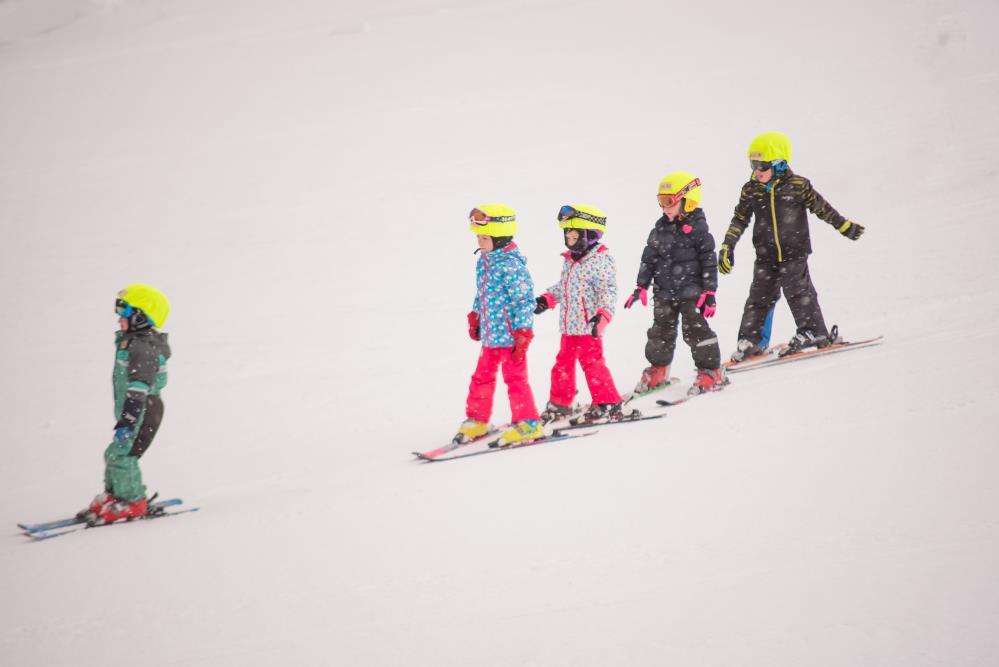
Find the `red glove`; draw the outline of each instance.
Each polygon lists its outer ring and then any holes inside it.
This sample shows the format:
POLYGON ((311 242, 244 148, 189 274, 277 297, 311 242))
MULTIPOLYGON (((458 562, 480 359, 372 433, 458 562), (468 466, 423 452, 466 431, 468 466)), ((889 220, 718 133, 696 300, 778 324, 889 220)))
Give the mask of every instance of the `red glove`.
POLYGON ((625 302, 624 306, 625 310, 631 308, 634 304, 636 300, 640 300, 643 306, 647 306, 648 302, 647 289, 640 286, 638 286, 625 302))
POLYGON ((467 314, 468 326, 468 332, 471 339, 475 341, 480 341, 480 319, 478 313, 474 311, 467 314))
POLYGON ((524 361, 529 346, 534 336, 533 331, 528 329, 513 331, 514 345, 512 355, 513 361, 519 363, 524 361))

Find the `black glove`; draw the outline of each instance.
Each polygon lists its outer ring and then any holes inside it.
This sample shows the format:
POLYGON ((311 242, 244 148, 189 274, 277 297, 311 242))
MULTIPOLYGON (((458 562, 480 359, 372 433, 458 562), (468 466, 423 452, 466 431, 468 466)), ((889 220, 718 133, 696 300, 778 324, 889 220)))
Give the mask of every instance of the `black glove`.
POLYGON ((862 226, 849 220, 846 220, 843 225, 838 228, 839 232, 850 240, 858 240, 860 236, 864 233, 865 228, 862 226))
POLYGON ((732 271, 735 262, 734 255, 734 247, 730 247, 727 243, 723 243, 719 248, 718 263, 719 272, 726 275, 732 271))
POLYGON ((548 302, 545 296, 539 296, 536 300, 536 306, 534 310, 534 314, 540 314, 548 309, 548 302))

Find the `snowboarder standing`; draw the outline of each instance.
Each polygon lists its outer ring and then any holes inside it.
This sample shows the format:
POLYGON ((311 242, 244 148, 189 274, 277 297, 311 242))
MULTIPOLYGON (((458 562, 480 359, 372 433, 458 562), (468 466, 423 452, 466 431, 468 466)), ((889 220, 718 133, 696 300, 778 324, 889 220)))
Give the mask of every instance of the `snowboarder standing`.
POLYGON ((737 347, 731 359, 736 362, 761 353, 761 335, 768 313, 773 309, 782 289, 798 329, 781 355, 794 353, 809 347, 825 347, 837 341, 830 339, 808 268, 808 255, 812 252, 807 216, 808 210, 834 227, 849 240, 859 240, 865 228, 839 214, 812 186, 809 180, 792 172, 788 164, 791 158, 791 142, 787 136, 778 132, 766 132, 753 139, 748 151, 752 172, 751 178, 742 188, 733 218, 719 250, 718 268, 724 274, 729 274, 734 266, 734 247, 749 224, 751 214, 754 219, 753 242, 756 252, 753 278, 739 330, 737 347))
POLYGON ((643 252, 635 290, 623 305, 627 310, 637 301, 647 305, 647 288, 654 285, 654 324, 649 330, 645 354, 649 363, 635 389, 636 394, 647 393, 668 383, 669 368, 673 360, 678 326, 682 320, 683 341, 690 347, 698 375, 689 391, 691 395, 721 389, 728 381, 721 367, 718 340, 705 319, 715 315, 717 280, 715 246, 703 211, 699 206, 701 198, 701 181, 690 172, 676 171, 661 179, 658 190, 658 201, 663 213, 649 234, 647 245, 643 252))
POLYGON ((502 367, 503 379, 507 386, 512 416, 512 426, 500 435, 501 444, 534 440, 543 436, 536 404, 528 380, 526 353, 533 337, 533 322, 535 303, 533 282, 526 266, 526 260, 512 240, 517 228, 516 214, 510 207, 497 203, 480 205, 469 212, 470 230, 477 235, 480 253, 476 266, 476 293, 471 311, 467 316, 469 337, 483 343, 477 366, 472 376, 466 403, 466 421, 461 424, 453 442, 461 443, 484 437, 493 430, 489 424, 498 370, 502 367))
POLYGON ((165 323, 170 306, 163 293, 150 285, 132 284, 119 292, 115 304, 119 327, 115 337, 116 354, 112 381, 116 422, 113 440, 104 453, 105 466, 104 491, 96 496, 87 509, 79 513, 80 518, 93 526, 147 515, 148 503, 138 461, 151 445, 163 418, 163 403, 159 395, 167 383, 167 361, 171 355, 167 334, 156 330, 165 323))
POLYGON ((557 217, 568 251, 562 254, 564 260, 560 279, 536 300, 535 315, 559 305, 560 346, 551 374, 550 400, 541 416, 542 424, 573 416, 579 409, 572 404, 576 391, 575 365, 578 361, 585 375, 592 401, 584 416, 586 422, 623 419, 622 400, 604 359, 602 339, 604 330, 613 317, 617 295, 616 264, 607 247, 600 242, 606 227, 606 216, 598 207, 579 205, 565 205, 560 209, 557 217))

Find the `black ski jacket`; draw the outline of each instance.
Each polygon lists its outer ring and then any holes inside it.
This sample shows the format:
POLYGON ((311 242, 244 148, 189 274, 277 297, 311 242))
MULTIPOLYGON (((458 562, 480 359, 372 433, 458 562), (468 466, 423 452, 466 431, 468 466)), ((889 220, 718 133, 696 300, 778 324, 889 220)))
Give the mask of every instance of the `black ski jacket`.
POLYGON ((846 221, 812 186, 808 179, 794 174, 788 169, 774 184, 768 192, 766 185, 752 179, 744 185, 730 225, 725 236, 725 242, 733 249, 750 222, 750 214, 754 216, 753 243, 759 260, 777 263, 806 258, 812 251, 807 216, 807 210, 837 229, 846 221))
POLYGON ((703 291, 715 291, 717 287, 717 266, 714 240, 709 231, 703 210, 699 208, 674 222, 664 215, 655 224, 649 235, 646 247, 643 252, 636 285, 646 288, 653 284, 655 297, 676 300, 698 298, 703 291))

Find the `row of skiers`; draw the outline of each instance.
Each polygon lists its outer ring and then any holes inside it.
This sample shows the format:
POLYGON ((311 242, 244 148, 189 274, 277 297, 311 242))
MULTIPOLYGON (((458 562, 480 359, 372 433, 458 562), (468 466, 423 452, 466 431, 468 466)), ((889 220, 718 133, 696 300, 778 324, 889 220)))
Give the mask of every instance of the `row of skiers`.
MULTIPOLYGON (((645 350, 650 365, 643 372, 634 393, 646 393, 667 384, 679 326, 698 370, 691 393, 720 390, 727 382, 720 358, 718 339, 707 323, 716 309, 717 270, 727 275, 735 265, 735 246, 753 218, 756 256, 753 281, 744 310, 734 362, 766 351, 766 324, 782 289, 798 328, 787 350, 832 344, 806 265, 811 248, 806 214, 809 210, 851 240, 859 238, 865 228, 840 216, 812 187, 808 180, 790 171, 791 143, 785 135, 771 131, 755 138, 748 149, 753 174, 742 189, 734 216, 717 253, 701 207, 701 181, 689 172, 673 172, 660 181, 657 196, 663 214, 654 225, 643 252, 635 288, 623 306, 647 305, 649 288, 653 290, 653 320, 645 350)), ((566 247, 560 280, 537 297, 525 260, 513 241, 517 226, 515 211, 501 204, 485 204, 470 211, 470 229, 477 235, 480 252, 476 267, 476 293, 468 321, 469 336, 483 345, 466 400, 466 418, 454 440, 461 443, 491 433, 490 419, 497 374, 501 368, 512 410, 512 426, 499 436, 504 444, 541 438, 543 424, 575 414, 576 362, 583 370, 593 400, 584 418, 590 421, 623 419, 625 407, 603 357, 602 338, 614 315, 617 298, 616 264, 602 240, 607 218, 597 207, 566 205, 557 212, 566 247), (551 375, 551 393, 545 410, 539 414, 527 377, 526 354, 533 337, 533 316, 556 308, 562 337, 551 375)), ((171 309, 165 295, 153 286, 135 283, 120 291, 114 305, 120 330, 116 332, 113 383, 115 425, 113 439, 105 451, 104 490, 77 516, 92 525, 140 517, 151 511, 138 461, 151 445, 163 417, 162 389, 167 385, 168 335, 160 331, 171 309)))
MULTIPOLYGON (((809 210, 849 239, 858 240, 865 228, 841 216, 812 186, 809 180, 790 171, 791 141, 781 132, 768 132, 753 138, 748 151, 752 176, 742 188, 731 223, 717 252, 701 207, 701 181, 690 172, 675 171, 661 179, 656 196, 662 213, 651 231, 640 262, 635 288, 623 305, 648 304, 648 290, 653 290, 653 325, 648 329, 645 355, 650 365, 644 370, 632 396, 647 394, 669 383, 678 327, 698 369, 689 394, 717 391, 728 383, 721 360, 718 338, 707 323, 716 310, 717 271, 728 275, 735 265, 735 246, 752 220, 756 255, 753 279, 740 326, 734 362, 765 353, 773 310, 782 290, 798 329, 781 354, 791 354, 809 347, 825 347, 835 342, 826 327, 807 265, 811 248, 807 214, 809 210)), ((606 229, 606 215, 595 206, 564 205, 556 216, 566 247, 560 280, 536 297, 526 261, 513 240, 517 227, 515 211, 504 204, 479 205, 470 212, 470 230, 477 235, 476 293, 468 320, 468 336, 483 343, 466 402, 466 417, 453 440, 459 444, 492 434, 490 420, 497 374, 501 368, 512 412, 511 425, 498 438, 502 446, 542 438, 542 425, 580 415, 581 408, 575 404, 577 361, 582 369, 593 401, 580 418, 587 422, 613 421, 636 416, 618 391, 604 359, 602 337, 615 312, 617 289, 615 261, 601 240, 606 229), (552 370, 550 396, 544 411, 539 414, 528 380, 526 357, 533 335, 533 317, 557 307, 561 342, 552 370)))

